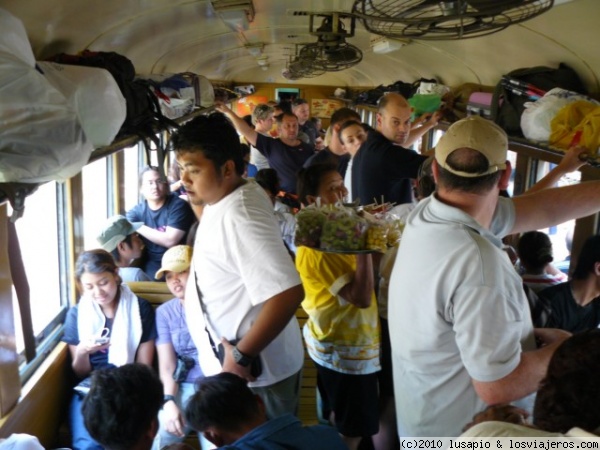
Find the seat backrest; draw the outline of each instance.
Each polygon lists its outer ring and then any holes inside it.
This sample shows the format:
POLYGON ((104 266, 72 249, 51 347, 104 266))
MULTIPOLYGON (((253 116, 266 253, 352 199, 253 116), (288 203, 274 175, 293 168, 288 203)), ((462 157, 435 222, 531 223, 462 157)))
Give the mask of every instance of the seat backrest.
POLYGON ((136 281, 138 282, 128 282, 126 283, 135 295, 150 302, 154 308, 155 308, 168 301, 174 298, 174 295, 168 289, 166 282, 136 281))

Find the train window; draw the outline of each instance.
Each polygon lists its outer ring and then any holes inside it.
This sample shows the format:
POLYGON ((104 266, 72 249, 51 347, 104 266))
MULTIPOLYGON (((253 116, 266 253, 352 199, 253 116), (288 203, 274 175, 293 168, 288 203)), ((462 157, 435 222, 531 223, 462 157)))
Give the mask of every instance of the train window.
MULTIPOLYGON (((49 338, 56 336, 58 327, 63 320, 67 305, 66 292, 61 287, 61 269, 66 257, 63 230, 64 218, 58 216, 58 211, 63 210, 59 205, 59 191, 65 187, 55 182, 51 182, 41 185, 38 190, 26 199, 25 214, 15 223, 30 291, 30 306, 33 330, 37 347, 46 344, 49 338), (62 249, 62 253, 55 249, 62 249)), ((13 306, 16 334, 17 351, 23 363, 24 341, 21 317, 16 294, 13 287, 13 306)))
POLYGON ((511 164, 512 170, 511 177, 509 183, 508 189, 507 190, 511 198, 514 194, 514 185, 516 173, 515 168, 516 168, 517 160, 517 152, 510 150, 508 150, 507 157, 511 164))
MULTIPOLYGON (((546 229, 538 230, 548 234, 551 240, 553 249, 553 255, 555 263, 560 270, 567 272, 569 268, 569 261, 571 250, 571 245, 573 238, 573 234, 576 220, 572 220, 546 229)), ((576 171, 565 175, 559 181, 556 186, 565 186, 578 183, 581 179, 581 171, 576 171)), ((538 172, 540 179, 550 171, 555 165, 551 163, 539 160, 540 168, 538 172)))
POLYGON ((139 195, 138 176, 141 164, 140 161, 140 156, 142 153, 139 146, 125 149, 123 153, 124 157, 124 178, 123 182, 124 188, 124 211, 127 211, 134 207, 139 201, 139 195))
POLYGON ((93 249, 99 247, 96 238, 97 234, 105 220, 109 216, 108 207, 108 201, 107 158, 103 158, 85 166, 82 171, 83 209, 84 250, 93 249))

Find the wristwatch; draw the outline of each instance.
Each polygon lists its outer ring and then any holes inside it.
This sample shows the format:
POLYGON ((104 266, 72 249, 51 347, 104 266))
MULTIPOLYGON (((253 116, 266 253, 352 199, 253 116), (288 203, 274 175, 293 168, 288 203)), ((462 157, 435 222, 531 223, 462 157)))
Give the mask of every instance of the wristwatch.
POLYGON ((164 395, 163 400, 163 407, 167 402, 171 401, 175 402, 176 401, 175 396, 171 395, 164 395))
POLYGON ((243 353, 235 346, 233 349, 233 356, 236 363, 244 367, 248 367, 252 362, 254 358, 247 355, 243 353))

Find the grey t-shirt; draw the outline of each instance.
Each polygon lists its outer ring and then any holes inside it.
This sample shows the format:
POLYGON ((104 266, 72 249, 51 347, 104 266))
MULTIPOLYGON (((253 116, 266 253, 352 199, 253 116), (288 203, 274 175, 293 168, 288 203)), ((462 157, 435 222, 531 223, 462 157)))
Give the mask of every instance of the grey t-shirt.
POLYGON ((533 328, 521 280, 502 248, 501 237, 511 231, 515 218, 512 200, 500 198, 490 229, 484 228, 463 211, 445 204, 432 196, 421 201, 408 217, 392 274, 389 290, 389 320, 394 372, 394 383, 399 435, 404 436, 457 436, 472 416, 486 406, 473 389, 472 379, 484 382, 495 381, 511 373, 519 364, 522 351, 535 349, 533 328))

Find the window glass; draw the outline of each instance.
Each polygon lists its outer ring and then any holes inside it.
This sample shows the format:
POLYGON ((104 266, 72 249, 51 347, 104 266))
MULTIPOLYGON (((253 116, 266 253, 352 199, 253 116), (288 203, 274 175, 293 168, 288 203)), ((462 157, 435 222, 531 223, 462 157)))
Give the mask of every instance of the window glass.
MULTIPOLYGON (((63 306, 61 302, 60 276, 59 243, 59 221, 57 215, 57 182, 49 182, 40 186, 37 191, 27 198, 25 204, 25 211, 22 217, 15 222, 24 266, 28 281, 30 292, 30 301, 34 336, 38 337, 59 314, 63 306)), ((17 352, 21 353, 24 349, 20 312, 15 291, 13 287, 13 308, 15 321, 17 352)), ((13 214, 9 207, 9 214, 13 214)))
MULTIPOLYGON (((551 227, 539 230, 548 234, 552 242, 553 250, 554 263, 558 268, 564 272, 568 272, 570 259, 571 247, 575 225, 575 220, 571 220, 551 227)), ((565 186, 578 183, 581 179, 581 171, 576 171, 565 175, 559 181, 557 186, 565 186)), ((555 165, 551 163, 540 161, 541 168, 540 173, 540 178, 549 172, 555 165)))
POLYGON ((507 155, 507 159, 510 161, 512 168, 511 179, 510 177, 509 185, 507 190, 511 198, 514 194, 514 184, 516 172, 515 170, 516 166, 517 157, 517 153, 513 151, 509 150, 507 155))
POLYGON ((107 169, 107 158, 103 158, 85 166, 82 171, 83 201, 83 219, 84 241, 84 249, 88 250, 98 248, 97 236, 108 216, 108 201, 107 194, 108 190, 107 169))
POLYGON ((124 149, 124 181, 123 179, 124 187, 124 212, 128 211, 136 205, 139 201, 138 175, 140 170, 139 163, 139 147, 135 145, 135 147, 124 149))

